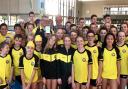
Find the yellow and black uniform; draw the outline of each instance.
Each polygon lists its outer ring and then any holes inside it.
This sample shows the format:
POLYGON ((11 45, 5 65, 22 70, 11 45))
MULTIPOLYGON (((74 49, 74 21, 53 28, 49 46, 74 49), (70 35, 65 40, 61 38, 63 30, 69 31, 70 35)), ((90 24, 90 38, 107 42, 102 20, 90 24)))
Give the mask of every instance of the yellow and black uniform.
POLYGON ((25 53, 25 49, 22 47, 20 47, 17 51, 14 47, 13 45, 12 48, 10 50, 10 54, 12 57, 13 62, 14 66, 14 73, 17 81, 18 80, 21 84, 21 79, 20 75, 19 64, 20 57, 25 53))
POLYGON ((96 86, 96 80, 98 76, 98 60, 100 57, 101 48, 97 47, 96 45, 90 46, 88 44, 84 47, 91 52, 92 56, 92 63, 93 61, 92 67, 92 71, 90 84, 94 86, 96 86))
MULTIPOLYGON (((25 78, 25 83, 28 83, 32 75, 32 73, 35 67, 35 69, 38 69, 38 64, 39 58, 34 54, 33 53, 33 57, 29 59, 24 55, 23 54, 20 58, 19 68, 24 70, 25 78)), ((34 77, 32 81, 32 83, 37 82, 38 78, 38 72, 36 72, 34 77)))
POLYGON ((63 47, 64 43, 63 40, 58 40, 57 43, 58 48, 59 46, 63 47))
POLYGON ((125 45, 119 46, 117 45, 118 48, 120 52, 121 59, 121 63, 120 76, 122 78, 127 78, 128 76, 128 45, 127 44, 123 44, 125 45))
POLYGON ((41 74, 43 78, 44 77, 47 79, 57 79, 57 69, 58 71, 57 67, 57 63, 56 54, 56 50, 53 48, 49 49, 51 48, 47 49, 47 51, 41 55, 40 66, 41 70, 41 74))
POLYGON ((39 60, 39 64, 38 68, 39 66, 38 71, 38 75, 40 78, 41 74, 40 63, 41 55, 43 52, 43 50, 39 51, 38 52, 35 48, 34 53, 34 54, 38 56, 39 60))
POLYGON ((62 48, 61 46, 58 50, 57 56, 58 62, 58 69, 59 67, 58 73, 58 77, 62 79, 61 89, 71 89, 71 84, 68 84, 68 80, 69 76, 71 76, 72 63, 72 59, 71 59, 74 53, 75 49, 74 49, 70 47, 67 51, 66 48, 64 46, 62 48))
POLYGON ((11 33, 8 33, 4 36, 0 34, 0 40, 1 38, 0 43, 2 43, 3 41, 12 42, 13 40, 13 35, 12 37, 11 33))
POLYGON ((93 63, 92 62, 91 52, 85 49, 83 52, 79 52, 77 49, 74 53, 73 58, 74 74, 74 81, 82 84, 85 83, 87 83, 88 73, 88 65, 93 63))
POLYGON ((110 50, 109 50, 106 48, 102 48, 101 53, 102 58, 99 59, 99 61, 103 61, 103 65, 102 78, 111 79, 117 79, 117 61, 120 61, 120 57, 119 50, 116 46, 115 48, 113 48, 110 50))
POLYGON ((10 78, 11 72, 11 68, 13 65, 11 64, 13 64, 11 56, 8 54, 4 57, 0 56, 0 79, 2 80, 2 84, 0 84, 0 89, 4 89, 2 88, 5 87, 7 85, 6 80, 6 79, 9 80, 10 78))
POLYGON ((71 46, 72 48, 77 49, 77 45, 72 43, 71 46))

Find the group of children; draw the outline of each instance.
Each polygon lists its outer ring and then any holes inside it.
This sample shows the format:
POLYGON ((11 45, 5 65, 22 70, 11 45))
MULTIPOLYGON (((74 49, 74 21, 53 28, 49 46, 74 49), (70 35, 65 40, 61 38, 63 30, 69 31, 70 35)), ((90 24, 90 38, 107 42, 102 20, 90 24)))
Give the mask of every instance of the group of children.
MULTIPOLYGON (((0 89, 7 89, 10 84, 14 81, 18 81, 22 86, 23 89, 123 89, 127 86, 128 68, 128 50, 127 39, 126 34, 124 30, 118 31, 115 34, 115 27, 111 27, 109 32, 105 27, 100 28, 97 34, 93 29, 86 28, 86 26, 82 28, 82 33, 78 34, 78 31, 72 30, 69 35, 65 34, 65 30, 61 28, 58 28, 56 34, 49 34, 44 39, 42 35, 46 35, 45 33, 43 34, 35 33, 34 39, 27 41, 25 46, 22 45, 23 41, 23 36, 20 34, 16 34, 13 39, 13 43, 11 45, 6 41, 0 42, 0 89)), ((125 22, 122 26, 124 25, 128 26, 125 22)))

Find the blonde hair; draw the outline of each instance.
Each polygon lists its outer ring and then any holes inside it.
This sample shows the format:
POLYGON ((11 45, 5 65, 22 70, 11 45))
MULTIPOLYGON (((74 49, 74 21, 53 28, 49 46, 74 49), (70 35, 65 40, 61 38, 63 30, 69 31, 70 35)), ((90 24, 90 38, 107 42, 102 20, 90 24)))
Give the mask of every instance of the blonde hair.
MULTIPOLYGON (((47 43, 44 49, 44 52, 42 53, 46 53, 49 48, 50 48, 50 44, 49 43, 50 39, 54 36, 56 37, 57 36, 53 34, 49 36, 48 39, 47 43)), ((53 47, 56 46, 57 41, 56 41, 54 46, 53 44, 53 47)))

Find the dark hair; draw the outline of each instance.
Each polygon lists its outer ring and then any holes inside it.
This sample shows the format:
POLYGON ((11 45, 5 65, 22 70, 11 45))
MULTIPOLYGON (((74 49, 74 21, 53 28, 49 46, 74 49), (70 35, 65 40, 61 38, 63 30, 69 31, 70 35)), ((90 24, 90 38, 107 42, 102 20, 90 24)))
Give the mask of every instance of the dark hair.
POLYGON ((21 34, 16 34, 14 37, 14 39, 19 38, 17 39, 21 38, 23 39, 23 38, 21 34))
POLYGON ((73 26, 76 26, 76 24, 71 24, 70 26, 70 30, 73 26))
POLYGON ((90 27, 89 26, 85 26, 81 29, 88 29, 89 31, 90 27))
POLYGON ((103 20, 104 19, 108 17, 112 17, 108 14, 107 14, 103 16, 103 20))
POLYGON ((70 23, 71 25, 71 23, 72 22, 68 21, 64 24, 66 24, 70 23))
POLYGON ((21 25, 19 24, 15 24, 14 26, 14 30, 17 26, 18 27, 22 29, 21 25))
POLYGON ((113 25, 112 24, 110 30, 112 28, 116 28, 117 30, 117 27, 113 25))
POLYGON ((117 35, 117 39, 118 41, 118 36, 120 32, 123 32, 125 35, 126 36, 125 32, 123 31, 118 31, 116 37, 117 35))
POLYGON ((99 34, 102 30, 106 30, 107 33, 107 28, 105 27, 101 27, 99 31, 99 34))
POLYGON ((31 25, 32 25, 34 29, 34 24, 30 23, 27 24, 27 28, 28 30, 28 26, 31 25))
POLYGON ((73 17, 72 16, 68 16, 68 19, 73 19, 73 17))
POLYGON ((92 16, 91 14, 91 19, 94 17, 98 17, 96 16, 98 15, 94 14, 92 16))
POLYGON ((0 42, 0 50, 6 46, 4 45, 8 45, 10 44, 5 41, 4 40, 1 44, 0 42))
POLYGON ((102 43, 102 48, 105 48, 107 45, 106 41, 107 37, 111 35, 112 37, 113 35, 114 41, 112 45, 115 49, 116 45, 116 41, 115 37, 113 33, 107 33, 104 40, 103 45, 102 43))
POLYGON ((29 11, 29 16, 32 14, 36 14, 32 11, 30 13, 29 11))
POLYGON ((2 27, 3 26, 8 27, 6 23, 2 23, 0 26, 0 30, 2 27))
POLYGON ((79 18, 79 22, 81 20, 84 20, 84 18, 79 18))
POLYGON ((94 31, 90 30, 87 32, 87 36, 90 32, 91 33, 95 35, 94 31))

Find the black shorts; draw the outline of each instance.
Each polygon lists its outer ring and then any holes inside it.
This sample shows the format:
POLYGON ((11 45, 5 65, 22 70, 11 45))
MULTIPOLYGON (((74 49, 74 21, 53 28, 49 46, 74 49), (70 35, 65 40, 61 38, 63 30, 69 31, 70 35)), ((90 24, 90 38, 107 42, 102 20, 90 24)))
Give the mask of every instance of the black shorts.
POLYGON ((88 84, 87 83, 87 82, 80 83, 76 81, 73 82, 81 84, 84 85, 88 84))
POLYGON ((7 87, 9 85, 8 84, 0 86, 0 89, 3 89, 7 87))
POLYGON ((17 81, 21 84, 22 84, 21 76, 17 76, 15 77, 17 81))
POLYGON ((96 86, 97 84, 96 83, 96 79, 90 79, 90 85, 92 86, 96 86))
POLYGON ((120 78, 127 79, 128 77, 128 75, 120 75, 120 78))

